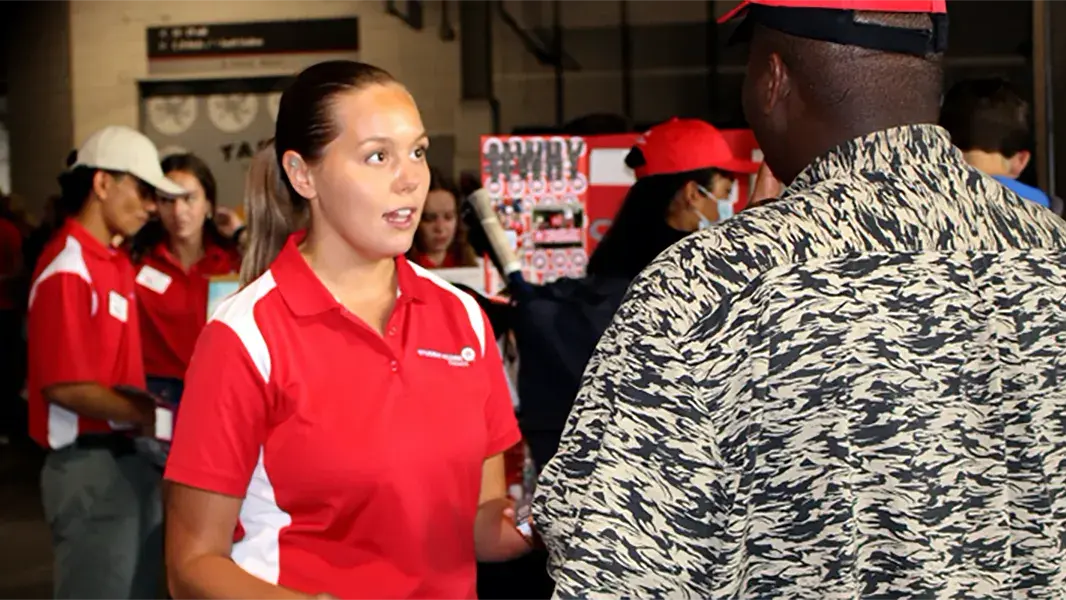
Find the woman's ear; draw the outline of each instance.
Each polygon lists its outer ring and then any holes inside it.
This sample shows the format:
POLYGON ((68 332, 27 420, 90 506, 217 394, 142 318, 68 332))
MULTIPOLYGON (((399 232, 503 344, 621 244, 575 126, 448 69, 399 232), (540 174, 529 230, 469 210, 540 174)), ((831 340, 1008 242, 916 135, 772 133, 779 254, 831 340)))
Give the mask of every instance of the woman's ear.
POLYGON ((282 158, 282 167, 294 190, 301 196, 309 200, 318 196, 309 167, 300 155, 295 152, 290 150, 285 152, 282 158))
POLYGON ((688 181, 680 191, 686 207, 693 210, 699 210, 703 203, 706 199, 706 195, 701 191, 698 184, 694 181, 688 181))

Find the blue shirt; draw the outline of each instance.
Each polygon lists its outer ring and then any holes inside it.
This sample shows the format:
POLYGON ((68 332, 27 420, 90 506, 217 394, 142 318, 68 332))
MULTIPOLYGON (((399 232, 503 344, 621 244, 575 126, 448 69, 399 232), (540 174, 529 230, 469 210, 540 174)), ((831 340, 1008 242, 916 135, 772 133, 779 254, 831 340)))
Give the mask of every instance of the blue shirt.
POLYGON ((1004 176, 994 176, 995 179, 1012 191, 1023 198, 1029 200, 1050 209, 1050 200, 1047 194, 1041 190, 1018 181, 1004 176))

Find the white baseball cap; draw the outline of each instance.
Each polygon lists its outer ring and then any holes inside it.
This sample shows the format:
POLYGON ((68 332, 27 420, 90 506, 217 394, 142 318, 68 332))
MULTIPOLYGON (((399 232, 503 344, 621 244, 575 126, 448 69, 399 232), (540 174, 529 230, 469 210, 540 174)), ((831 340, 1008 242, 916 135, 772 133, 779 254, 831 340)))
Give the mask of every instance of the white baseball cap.
POLYGON ((152 141, 140 132, 126 126, 108 126, 94 133, 88 138, 77 152, 77 156, 72 168, 83 166, 92 168, 131 174, 151 186, 160 194, 171 197, 179 197, 188 195, 188 191, 164 175, 161 166, 158 151, 152 141))

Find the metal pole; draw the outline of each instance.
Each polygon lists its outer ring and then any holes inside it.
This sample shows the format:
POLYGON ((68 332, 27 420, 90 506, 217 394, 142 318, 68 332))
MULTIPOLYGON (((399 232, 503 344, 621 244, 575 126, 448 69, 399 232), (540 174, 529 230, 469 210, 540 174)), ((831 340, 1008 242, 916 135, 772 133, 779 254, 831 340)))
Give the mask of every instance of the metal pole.
POLYGON ((561 128, 565 123, 565 91, 564 86, 565 74, 563 62, 563 36, 561 0, 553 0, 553 34, 555 66, 555 95, 556 125, 561 128))
POLYGON ((717 117, 718 81, 718 28, 715 9, 716 0, 707 0, 706 4, 705 55, 707 106, 706 120, 716 124, 717 117))
POLYGON ((634 122, 632 90, 632 73, 633 69, 632 60, 632 44, 628 10, 628 0, 620 0, 619 4, 620 8, 621 77, 622 91, 621 97, 623 113, 629 122, 634 122))
POLYGON ((1037 2, 1036 10, 1042 10, 1042 29, 1041 34, 1043 45, 1043 71, 1042 76, 1044 88, 1045 118, 1047 169, 1047 193, 1053 196, 1056 195, 1055 152, 1054 88, 1053 67, 1052 25, 1051 2, 1044 0, 1037 2))

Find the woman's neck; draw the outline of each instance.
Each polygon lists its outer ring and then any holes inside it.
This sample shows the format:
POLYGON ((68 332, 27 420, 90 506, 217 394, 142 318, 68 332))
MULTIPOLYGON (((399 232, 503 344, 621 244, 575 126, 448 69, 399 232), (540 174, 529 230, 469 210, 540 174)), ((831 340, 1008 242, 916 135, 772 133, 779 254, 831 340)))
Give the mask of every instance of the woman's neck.
POLYGON ((447 256, 447 249, 443 249, 445 250, 426 252, 424 254, 432 264, 438 266, 444 263, 447 256))
POLYGON ((312 270, 327 289, 342 305, 380 333, 384 331, 395 301, 397 286, 395 260, 387 258, 379 259, 367 259, 356 252, 338 235, 315 235, 313 227, 299 250, 312 270))
POLYGON ((201 233, 186 239, 182 239, 171 237, 168 244, 170 252, 177 258, 180 265, 186 270, 190 268, 204 256, 204 246, 202 233, 201 233))

